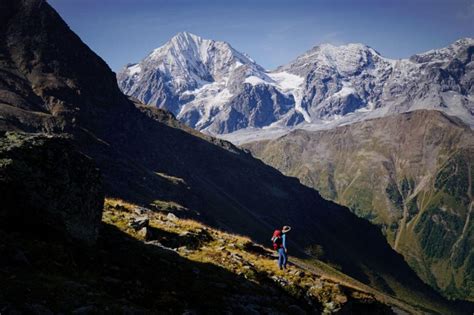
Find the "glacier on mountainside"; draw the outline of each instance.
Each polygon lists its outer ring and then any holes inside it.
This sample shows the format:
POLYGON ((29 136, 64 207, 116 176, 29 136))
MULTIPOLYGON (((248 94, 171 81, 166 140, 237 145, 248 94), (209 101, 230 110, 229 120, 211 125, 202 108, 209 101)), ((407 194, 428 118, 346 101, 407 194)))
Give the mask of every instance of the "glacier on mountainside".
POLYGON ((461 39, 444 48, 431 50, 405 59, 396 60, 383 57, 371 47, 361 44, 332 45, 324 44, 316 46, 289 63, 268 72, 246 55, 236 50, 226 42, 205 39, 190 33, 184 32, 176 35, 169 42, 158 48, 138 63, 127 65, 117 76, 119 85, 123 92, 145 103, 168 109, 179 119, 193 128, 237 142, 242 138, 249 139, 251 133, 276 136, 294 128, 324 129, 357 121, 420 109, 439 110, 460 118, 470 125, 474 126, 474 64, 473 60, 474 40, 470 38, 461 39))

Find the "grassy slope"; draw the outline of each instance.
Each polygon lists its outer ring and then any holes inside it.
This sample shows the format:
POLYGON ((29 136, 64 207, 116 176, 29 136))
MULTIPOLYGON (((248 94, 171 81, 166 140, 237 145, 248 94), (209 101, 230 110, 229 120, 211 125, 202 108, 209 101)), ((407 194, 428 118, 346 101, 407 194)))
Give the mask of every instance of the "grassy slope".
POLYGON ((82 309, 94 312, 107 312, 112 313, 128 311, 173 313, 191 310, 208 313, 227 311, 238 312, 271 312, 278 311, 290 313, 300 310, 311 312, 349 312, 353 314, 378 314, 391 312, 390 308, 399 309, 416 314, 428 309, 447 314, 449 310, 413 301, 411 305, 373 289, 319 261, 305 261, 292 258, 288 273, 278 270, 273 251, 253 242, 249 238, 214 229, 192 220, 171 219, 166 216, 166 212, 154 212, 117 199, 108 199, 105 204, 101 237, 96 248, 80 248, 53 240, 55 235, 45 235, 44 231, 16 232, 4 227, 0 228, 1 242, 0 279, 4 285, 0 295, 0 311, 13 311, 50 310, 56 312, 69 312, 82 309), (128 225, 131 219, 146 215, 150 221, 147 235, 136 231, 128 225), (202 293, 206 291, 206 298, 202 299, 202 293), (135 212, 139 207, 141 214, 135 212))

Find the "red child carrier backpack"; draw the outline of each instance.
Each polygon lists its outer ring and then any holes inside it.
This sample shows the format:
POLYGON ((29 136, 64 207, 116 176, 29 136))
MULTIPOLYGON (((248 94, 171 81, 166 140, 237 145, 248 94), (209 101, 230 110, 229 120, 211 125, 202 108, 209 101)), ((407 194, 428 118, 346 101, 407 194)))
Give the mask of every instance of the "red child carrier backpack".
POLYGON ((271 240, 273 244, 273 249, 276 250, 277 250, 282 247, 282 240, 281 235, 282 235, 281 231, 277 229, 278 230, 275 230, 271 239, 271 240))

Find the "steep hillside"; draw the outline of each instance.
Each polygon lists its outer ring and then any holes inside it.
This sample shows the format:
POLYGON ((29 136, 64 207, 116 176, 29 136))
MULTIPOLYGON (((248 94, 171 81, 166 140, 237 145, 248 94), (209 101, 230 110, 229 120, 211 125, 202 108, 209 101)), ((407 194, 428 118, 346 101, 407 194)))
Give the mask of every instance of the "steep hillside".
POLYGON ((343 313, 392 313, 391 308, 417 311, 417 309, 364 286, 340 277, 330 276, 335 272, 319 272, 305 271, 291 265, 288 273, 280 271, 276 266, 272 252, 244 237, 229 234, 204 226, 198 222, 180 219, 170 212, 153 210, 117 200, 104 200, 99 172, 91 159, 76 151, 68 137, 62 136, 8 132, 0 135, 0 191, 2 203, 0 214, 0 310, 1 314, 108 313, 176 313, 191 312, 208 313, 227 312, 236 313, 261 312, 304 313, 308 312, 343 313), (201 298, 203 290, 207 296, 205 300, 201 298))
POLYGON ((286 273, 277 269, 274 251, 253 242, 248 238, 223 232, 194 221, 181 219, 169 210, 175 210, 173 202, 161 203, 162 210, 138 206, 116 199, 104 199, 101 188, 100 173, 95 166, 93 160, 76 151, 67 136, 8 132, 0 135, 0 181, 2 204, 0 215, 0 310, 1 314, 108 313, 207 313, 292 313, 389 314, 402 310, 416 314, 431 306, 422 302, 417 307, 387 295, 359 282, 316 260, 302 261, 292 257, 286 273), (202 299, 202 292, 206 292, 206 300, 202 299))
POLYGON ((326 265, 319 263, 317 268, 298 267, 303 262, 295 261, 289 267, 288 272, 282 272, 276 266, 273 252, 253 242, 248 238, 219 231, 190 220, 184 220, 165 212, 158 212, 121 201, 108 199, 105 203, 99 239, 95 247, 84 248, 72 243, 45 238, 44 230, 36 229, 34 234, 0 225, 0 254, 0 279, 2 283, 0 294, 0 311, 5 314, 24 313, 102 313, 114 314, 121 313, 171 314, 187 312, 201 314, 229 312, 234 314, 250 312, 292 314, 322 313, 357 314, 390 314, 401 310, 419 315, 424 311, 366 287, 352 279, 342 277, 326 265))
POLYGON ((46 2, 39 0, 9 0, 0 2, 0 16, 4 22, 0 27, 0 130, 15 130, 32 132, 65 133, 73 136, 78 150, 93 159, 103 174, 104 189, 107 196, 116 197, 160 210, 173 210, 181 216, 192 216, 214 227, 248 236, 257 241, 268 242, 268 235, 276 227, 289 223, 295 230, 291 245, 295 254, 303 257, 305 251, 312 254, 316 244, 325 251, 323 259, 337 265, 338 269, 369 285, 414 304, 437 310, 451 310, 455 313, 459 310, 443 299, 421 281, 400 256, 392 250, 378 230, 366 221, 358 218, 347 209, 322 199, 317 192, 282 174, 229 143, 190 132, 168 115, 154 108, 138 107, 120 92, 113 73, 68 27, 46 2))
POLYGON ((244 146, 269 164, 279 169, 287 175, 298 177, 305 185, 316 188, 327 198, 349 207, 354 213, 378 225, 393 248, 402 254, 408 262, 426 282, 451 297, 474 298, 474 270, 473 266, 474 226, 472 219, 472 167, 474 160, 474 132, 459 120, 436 111, 416 111, 409 113, 371 120, 326 131, 310 132, 298 130, 276 140, 252 143, 244 146))

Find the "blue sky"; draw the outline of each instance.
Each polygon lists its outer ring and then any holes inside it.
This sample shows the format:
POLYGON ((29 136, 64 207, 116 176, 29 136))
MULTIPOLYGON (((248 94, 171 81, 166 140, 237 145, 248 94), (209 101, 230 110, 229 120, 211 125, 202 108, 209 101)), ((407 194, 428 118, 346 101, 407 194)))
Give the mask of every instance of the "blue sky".
POLYGON ((444 46, 462 37, 474 37, 474 0, 345 0, 223 0, 217 1, 203 0, 48 0, 50 4, 58 11, 73 30, 116 71, 127 63, 139 61, 155 48, 160 46, 179 31, 186 31, 208 38, 227 41, 236 49, 247 53, 268 70, 290 61, 303 52, 320 43, 327 42, 337 44, 356 42, 364 43, 378 50, 382 55, 393 58, 405 58, 415 53, 444 46))

